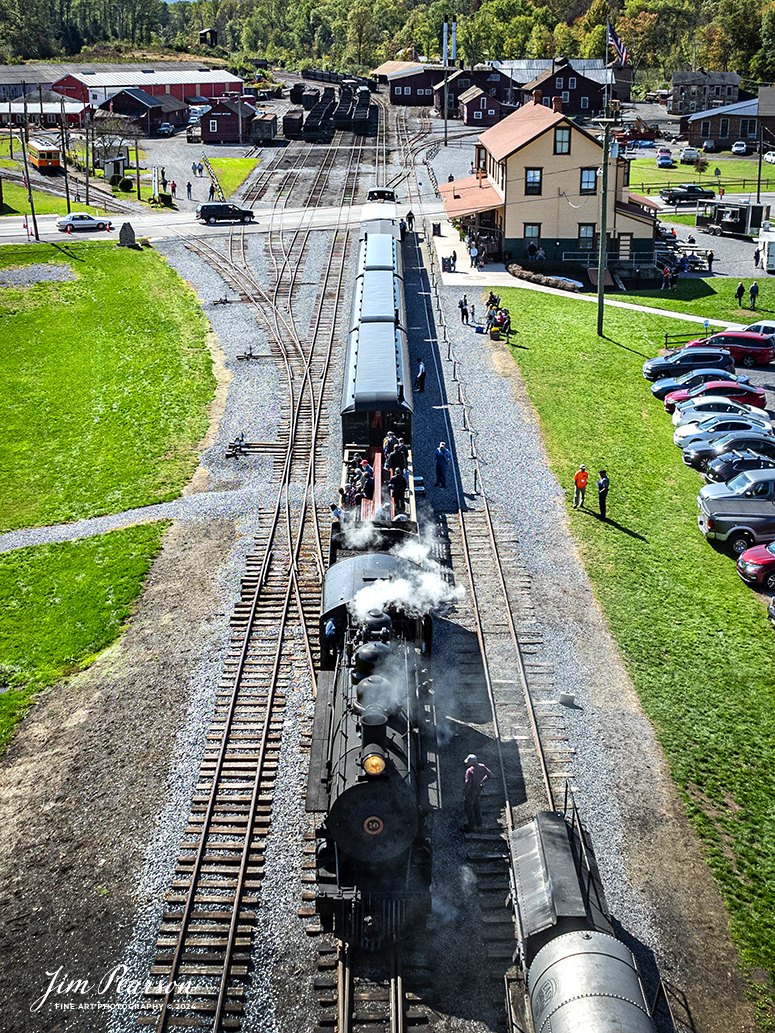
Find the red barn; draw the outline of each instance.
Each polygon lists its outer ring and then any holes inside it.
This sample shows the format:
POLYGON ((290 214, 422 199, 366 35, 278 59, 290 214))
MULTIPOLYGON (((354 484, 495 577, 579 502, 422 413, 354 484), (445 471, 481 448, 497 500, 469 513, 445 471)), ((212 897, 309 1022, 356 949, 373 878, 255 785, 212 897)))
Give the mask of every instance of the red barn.
POLYGON ((232 94, 240 96, 244 89, 244 80, 223 70, 156 70, 151 68, 143 71, 82 73, 65 75, 53 84, 53 90, 70 98, 83 101, 93 107, 97 107, 115 95, 127 89, 139 88, 151 96, 169 94, 182 101, 190 102, 194 97, 213 98, 232 94))
POLYGON ((233 100, 224 98, 214 102, 210 111, 203 115, 200 123, 202 143, 216 143, 245 142, 251 139, 251 124, 256 114, 255 108, 240 99, 233 100))

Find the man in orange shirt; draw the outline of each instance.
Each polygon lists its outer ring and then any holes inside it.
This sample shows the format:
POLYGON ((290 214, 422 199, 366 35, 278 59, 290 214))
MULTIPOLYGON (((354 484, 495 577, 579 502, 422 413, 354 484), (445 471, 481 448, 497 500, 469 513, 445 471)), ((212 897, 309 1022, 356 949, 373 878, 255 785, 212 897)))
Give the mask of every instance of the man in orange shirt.
POLYGON ((574 476, 574 482, 575 486, 573 508, 583 507, 586 487, 588 482, 588 474, 585 465, 581 464, 579 469, 574 476))

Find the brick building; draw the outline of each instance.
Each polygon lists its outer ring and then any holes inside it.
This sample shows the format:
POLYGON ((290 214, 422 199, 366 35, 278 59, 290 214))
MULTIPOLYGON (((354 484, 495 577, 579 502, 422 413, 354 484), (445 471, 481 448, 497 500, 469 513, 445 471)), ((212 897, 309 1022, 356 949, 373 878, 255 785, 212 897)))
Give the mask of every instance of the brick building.
POLYGON ((667 112, 676 115, 686 115, 734 104, 739 100, 740 75, 735 72, 697 71, 681 71, 673 73, 671 92, 668 96, 667 112))
POLYGON ((524 85, 522 89, 522 99, 525 104, 532 102, 535 93, 540 92, 544 106, 551 106, 553 96, 561 97, 563 113, 584 116, 597 115, 604 111, 605 105, 606 84, 584 75, 577 71, 566 58, 557 58, 552 67, 524 85))

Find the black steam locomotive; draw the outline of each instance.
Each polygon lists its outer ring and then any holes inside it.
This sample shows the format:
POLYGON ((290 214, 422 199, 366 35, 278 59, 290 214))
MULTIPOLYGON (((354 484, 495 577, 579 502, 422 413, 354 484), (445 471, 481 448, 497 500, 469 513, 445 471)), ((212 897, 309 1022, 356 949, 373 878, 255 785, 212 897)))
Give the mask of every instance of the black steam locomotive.
POLYGON ((421 568, 389 551, 417 534, 415 481, 411 455, 412 396, 408 358, 400 236, 391 197, 378 197, 382 203, 365 205, 357 279, 349 331, 342 404, 343 489, 355 464, 365 460, 373 471, 373 497, 363 499, 332 527, 329 571, 325 576, 320 624, 321 654, 306 809, 321 816, 317 834, 317 907, 322 923, 344 941, 372 951, 394 943, 419 924, 429 910, 431 862, 429 818, 436 805, 435 732, 428 683, 432 620, 413 606, 411 585, 419 583, 421 568), (406 447, 407 500, 398 512, 382 479, 382 441, 389 430, 402 438, 406 447))

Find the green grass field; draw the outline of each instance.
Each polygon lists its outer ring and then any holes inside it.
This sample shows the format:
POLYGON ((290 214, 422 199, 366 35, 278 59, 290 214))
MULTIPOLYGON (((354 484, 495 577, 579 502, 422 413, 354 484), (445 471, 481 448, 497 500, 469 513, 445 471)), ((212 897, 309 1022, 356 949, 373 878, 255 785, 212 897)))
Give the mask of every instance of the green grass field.
MULTIPOLYGON (((644 706, 655 727, 691 817, 704 842, 707 855, 727 901, 734 937, 746 966, 761 966, 775 981, 775 846, 772 787, 775 780, 775 642, 762 600, 739 580, 731 557, 713 549, 698 532, 696 498, 702 480, 682 463, 672 440, 672 425, 661 404, 653 400, 640 370, 644 359, 657 353, 665 331, 680 332, 686 325, 652 315, 606 309, 604 340, 595 335, 596 311, 593 305, 514 289, 501 293, 518 329, 523 322, 531 329, 515 337, 513 352, 538 413, 552 468, 567 488, 580 461, 593 471, 606 467, 611 479, 608 523, 602 524, 590 511, 571 511, 572 528, 599 599, 644 706)), ((761 1012, 773 1005, 768 992, 761 992, 761 1012)))
MULTIPOLYGON (((708 188, 717 190, 718 184, 726 187, 727 182, 734 184, 728 188, 734 192, 744 189, 738 184, 744 179, 749 185, 745 189, 755 188, 758 175, 758 159, 742 159, 724 158, 719 155, 707 154, 708 168, 700 177, 693 165, 684 165, 676 164, 672 169, 657 169, 656 164, 656 151, 649 157, 633 159, 630 165, 630 187, 634 192, 653 193, 667 186, 685 182, 695 182, 708 188), (721 169, 721 175, 718 179, 713 175, 715 168, 721 169)), ((775 189, 775 166, 762 164, 762 189, 775 189), (764 185, 768 179, 769 185, 764 185)))
POLYGON ((258 164, 258 159, 248 158, 215 158, 210 160, 211 167, 217 176, 225 197, 231 196, 239 187, 258 164))
MULTIPOLYGON (((617 299, 640 305, 661 308, 731 323, 751 323, 763 317, 772 319, 775 315, 775 286, 768 281, 765 274, 759 271, 759 275, 754 275, 752 262, 752 275, 741 280, 747 289, 755 278, 760 287, 756 311, 751 311, 746 293, 743 309, 738 307, 735 292, 738 280, 724 277, 710 277, 702 279, 680 278, 676 293, 655 289, 616 295, 617 299)), ((692 326, 685 325, 686 332, 691 332, 692 326)), ((702 336, 702 327, 697 327, 698 335, 702 336)))
POLYGON ((0 312, 4 328, 4 361, 0 377, 5 405, 0 434, 0 475, 5 486, 0 504, 0 530, 72 520, 176 498, 197 464, 196 446, 207 426, 207 405, 214 393, 214 379, 206 343, 207 322, 192 291, 156 253, 79 242, 69 245, 66 238, 59 247, 43 245, 1 250, 0 265, 5 267, 40 261, 66 262, 77 277, 70 283, 39 282, 30 287, 1 289, 0 312))
MULTIPOLYGON (((0 216, 16 216, 30 212, 30 207, 27 190, 20 185, 3 180, 3 203, 0 207, 0 216)), ((37 215, 57 214, 62 215, 67 214, 67 206, 65 197, 59 197, 34 189, 33 194, 33 201, 37 215)), ((71 210, 88 211, 93 214, 105 214, 105 210, 79 203, 75 203, 73 190, 71 186, 71 210)))
POLYGON ((140 592, 154 556, 158 552, 165 523, 138 526, 79 541, 24 549, 0 555, 0 684, 8 689, 0 694, 0 751, 6 745, 12 730, 30 706, 37 691, 89 666, 97 654, 119 635, 140 592))

